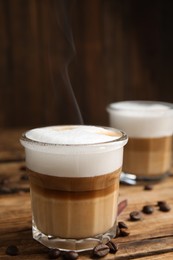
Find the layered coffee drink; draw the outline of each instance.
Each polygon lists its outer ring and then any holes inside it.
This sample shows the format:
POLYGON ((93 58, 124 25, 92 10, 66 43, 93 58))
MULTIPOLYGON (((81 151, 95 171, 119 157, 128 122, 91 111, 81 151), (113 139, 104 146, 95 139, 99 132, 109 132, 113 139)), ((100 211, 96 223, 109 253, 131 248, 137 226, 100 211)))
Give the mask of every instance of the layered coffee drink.
POLYGON ((31 130, 25 133, 21 139, 26 151, 26 163, 30 180, 32 208, 33 214, 33 237, 48 247, 60 248, 66 250, 75 250, 79 251, 94 247, 101 240, 105 242, 115 235, 115 225, 117 214, 117 206, 119 191, 119 177, 121 172, 123 157, 123 147, 127 141, 127 136, 121 131, 109 128, 90 126, 53 126, 51 127, 39 128, 31 130))
POLYGON ((143 177, 146 179, 159 179, 163 177, 170 169, 171 164, 172 144, 173 122, 173 108, 172 104, 167 103, 163 102, 141 101, 125 101, 111 104, 108 108, 110 119, 110 124, 112 127, 116 127, 125 131, 128 135, 129 139, 128 143, 125 148, 124 155, 123 171, 129 173, 133 173, 139 177, 143 177))

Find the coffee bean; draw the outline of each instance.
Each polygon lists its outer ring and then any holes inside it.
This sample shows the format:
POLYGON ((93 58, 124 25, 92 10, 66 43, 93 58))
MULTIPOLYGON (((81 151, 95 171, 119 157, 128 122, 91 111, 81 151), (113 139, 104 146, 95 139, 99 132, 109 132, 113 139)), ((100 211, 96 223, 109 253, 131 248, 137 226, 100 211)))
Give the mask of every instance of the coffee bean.
POLYGON ((108 246, 104 244, 100 244, 96 246, 93 250, 93 255, 96 257, 102 257, 106 256, 109 252, 110 250, 108 246))
POLYGON ((20 180, 24 181, 28 181, 29 179, 27 174, 23 174, 22 176, 21 174, 20 180))
POLYGON ((22 165, 23 166, 20 166, 19 170, 22 171, 26 171, 26 166, 22 165))
POLYGON ((165 206, 166 202, 167 201, 159 201, 157 202, 157 206, 159 206, 159 207, 164 204, 165 206))
POLYGON ((118 226, 120 229, 123 228, 128 229, 128 227, 124 222, 120 221, 119 223, 118 221, 118 226))
POLYGON ((110 253, 114 254, 118 251, 118 247, 117 243, 116 243, 111 240, 112 241, 109 241, 106 245, 109 247, 110 253))
POLYGON ((64 255, 64 259, 69 260, 74 260, 78 258, 79 256, 77 252, 73 251, 67 251, 69 252, 64 252, 63 257, 64 255))
POLYGON ((7 255, 14 256, 19 255, 19 248, 18 250, 17 246, 13 245, 11 245, 7 247, 6 252, 7 255))
POLYGON ((160 203, 159 209, 160 211, 167 212, 171 210, 170 206, 166 203, 162 203, 161 205, 160 203))
POLYGON ((58 249, 50 249, 48 255, 50 259, 56 259, 61 255, 61 251, 58 249))
POLYGON ((149 205, 145 205, 142 210, 143 213, 148 214, 152 214, 154 210, 153 211, 153 207, 149 205))
POLYGON ((144 187, 144 190, 149 190, 147 191, 152 190, 153 190, 153 186, 148 184, 149 185, 145 185, 144 187))
POLYGON ((116 228, 116 237, 119 237, 120 233, 120 229, 118 225, 116 228))
POLYGON ((122 237, 123 237, 127 236, 131 233, 126 230, 127 229, 122 228, 121 227, 119 236, 122 237))
POLYGON ((138 221, 141 220, 141 213, 138 211, 132 211, 130 214, 130 220, 134 221, 138 221))

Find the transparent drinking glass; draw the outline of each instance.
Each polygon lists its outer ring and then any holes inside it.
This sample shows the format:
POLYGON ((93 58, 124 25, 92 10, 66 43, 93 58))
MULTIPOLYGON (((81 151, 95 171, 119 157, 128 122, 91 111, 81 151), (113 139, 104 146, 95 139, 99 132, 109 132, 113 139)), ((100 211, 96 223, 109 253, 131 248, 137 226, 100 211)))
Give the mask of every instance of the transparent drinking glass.
MULTIPOLYGON (((23 134, 21 138, 21 144, 25 147, 26 161, 26 165, 30 181, 31 200, 32 208, 32 219, 33 238, 50 248, 58 248, 64 250, 72 250, 81 251, 91 249, 99 243, 106 243, 116 235, 117 206, 119 193, 119 177, 121 172, 123 160, 123 148, 127 141, 127 135, 122 131, 112 128, 104 127, 108 135, 116 136, 116 139, 112 141, 88 144, 57 144, 34 140, 27 135, 29 131, 23 134)), ((66 128, 72 128, 77 126, 66 126, 66 128)), ((63 126, 58 126, 57 129, 63 128, 63 126)))

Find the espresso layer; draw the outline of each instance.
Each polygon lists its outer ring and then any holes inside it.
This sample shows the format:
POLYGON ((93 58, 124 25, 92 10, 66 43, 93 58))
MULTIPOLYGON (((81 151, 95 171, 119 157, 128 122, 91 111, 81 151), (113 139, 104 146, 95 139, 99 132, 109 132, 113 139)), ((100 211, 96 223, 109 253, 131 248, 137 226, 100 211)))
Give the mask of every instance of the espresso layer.
POLYGON ((106 196, 112 193, 115 189, 118 184, 114 184, 111 186, 105 189, 89 191, 62 191, 49 189, 43 188, 32 183, 31 184, 32 193, 33 192, 34 192, 41 195, 40 196, 46 197, 50 199, 55 199, 74 200, 83 200, 87 199, 98 198, 106 196))
POLYGON ((46 189, 60 191, 94 191, 104 189, 109 187, 115 184, 119 179, 119 175, 121 171, 121 168, 113 172, 99 176, 89 177, 83 177, 79 178, 75 177, 76 178, 64 177, 58 177, 37 173, 32 171, 28 169, 29 177, 30 177, 30 181, 32 185, 37 186, 37 188, 41 187, 46 189))
POLYGON ((137 175, 142 175, 144 176, 148 175, 153 176, 159 175, 158 176, 166 172, 170 169, 171 163, 172 136, 166 136, 168 137, 156 138, 129 138, 129 140, 124 150, 124 154, 123 171, 136 174, 137 175))

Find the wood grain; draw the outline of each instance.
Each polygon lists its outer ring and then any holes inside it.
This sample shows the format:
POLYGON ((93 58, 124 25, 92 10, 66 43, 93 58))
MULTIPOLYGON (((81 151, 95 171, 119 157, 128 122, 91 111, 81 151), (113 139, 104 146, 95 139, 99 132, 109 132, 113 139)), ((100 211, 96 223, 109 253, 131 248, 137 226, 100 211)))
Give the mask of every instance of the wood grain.
POLYGON ((82 0, 70 1, 28 0, 0 0, 0 97, 0 126, 12 127, 27 126, 35 126, 55 124, 77 124, 79 120, 74 103, 67 85, 67 78, 63 80, 63 68, 68 65, 69 77, 84 120, 85 124, 93 124, 104 125, 108 124, 108 117, 105 108, 110 102, 131 99, 161 100, 173 102, 172 78, 173 62, 173 53, 172 49, 173 39, 172 31, 173 27, 173 1, 161 1, 113 0, 82 0), (73 36, 75 47, 74 51, 70 37, 70 31, 73 36))

